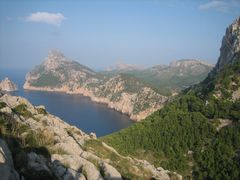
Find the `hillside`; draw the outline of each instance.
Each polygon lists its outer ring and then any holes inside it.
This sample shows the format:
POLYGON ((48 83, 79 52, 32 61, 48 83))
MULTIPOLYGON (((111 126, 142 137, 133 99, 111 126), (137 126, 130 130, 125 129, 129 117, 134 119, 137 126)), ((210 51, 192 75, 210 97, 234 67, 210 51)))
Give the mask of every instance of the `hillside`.
POLYGON ((110 144, 122 154, 131 156, 144 158, 157 165, 161 164, 165 168, 176 171, 187 177, 192 177, 195 179, 240 179, 240 156, 239 152, 240 148, 240 70, 240 17, 235 22, 228 27, 222 42, 220 57, 216 66, 213 70, 203 82, 193 87, 186 90, 174 100, 170 102, 163 108, 154 113, 143 121, 121 131, 105 137, 101 140, 110 144))
POLYGON ((131 68, 133 69, 127 68, 123 69, 119 68, 101 72, 102 74, 112 76, 120 73, 124 73, 132 75, 141 80, 160 93, 168 96, 175 92, 177 92, 190 86, 200 82, 205 79, 210 71, 212 70, 213 66, 202 61, 186 59, 184 60, 180 60, 171 62, 169 66, 163 65, 158 65, 148 68, 143 69, 131 68))
POLYGON ((170 180, 170 177, 181 178, 178 174, 165 170, 160 167, 156 168, 147 161, 120 155, 116 150, 104 143, 97 140, 94 133, 87 134, 77 128, 66 123, 57 117, 47 112, 44 106, 34 106, 25 99, 21 97, 13 96, 6 94, 1 94, 0 99, 0 167, 1 180, 18 180, 22 179, 29 180, 41 180, 45 179, 50 180, 64 180, 68 179, 75 180, 90 180, 113 179, 119 180, 124 179, 148 179, 153 178, 157 179, 170 180))
POLYGON ((158 93, 138 79, 130 75, 121 74, 111 77, 110 78, 95 72, 87 67, 82 65, 77 62, 68 59, 60 52, 55 50, 50 52, 48 56, 43 63, 37 66, 30 72, 26 76, 26 80, 23 89, 49 91, 60 91, 73 94, 82 94, 91 98, 92 101, 107 104, 109 107, 121 112, 129 115, 132 120, 140 121, 142 119, 146 117, 164 105, 168 98, 158 93))

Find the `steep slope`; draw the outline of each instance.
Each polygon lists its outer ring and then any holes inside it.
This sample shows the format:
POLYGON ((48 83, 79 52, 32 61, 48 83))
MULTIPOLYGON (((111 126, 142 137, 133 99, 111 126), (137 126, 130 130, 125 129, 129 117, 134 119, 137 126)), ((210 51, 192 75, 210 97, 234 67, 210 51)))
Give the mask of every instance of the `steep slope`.
POLYGON ((48 113, 43 106, 34 106, 22 97, 18 97, 5 94, 0 97, 0 164, 1 180, 7 180, 10 178, 14 180, 24 179, 29 180, 40 180, 44 179, 51 180, 64 180, 68 179, 77 180, 81 180, 122 179, 149 179, 151 178, 167 180, 171 177, 180 178, 181 176, 166 170, 160 167, 156 168, 146 161, 135 159, 121 155, 110 146, 97 140, 93 133, 89 135, 84 133, 79 129, 66 123, 57 117, 48 113))
POLYGON ((68 87, 69 91, 73 91, 76 87, 73 85, 78 84, 82 86, 84 84, 96 83, 104 78, 100 76, 96 73, 90 69, 74 61, 67 59, 61 52, 56 50, 52 50, 42 64, 35 67, 31 72, 26 75, 26 81, 23 88, 27 89, 37 87, 35 88, 47 87, 50 89, 58 88, 60 90, 65 90, 63 89, 68 87))
POLYGON ((69 60, 61 53, 57 51, 51 51, 48 56, 42 64, 38 66, 26 76, 26 81, 24 85, 24 89, 50 91, 62 91, 68 93, 75 93, 82 94, 91 98, 93 101, 107 104, 109 107, 129 115, 131 119, 139 121, 158 109, 162 107, 167 100, 167 97, 163 96, 144 84, 144 83, 129 75, 122 74, 109 78, 97 73, 86 67, 74 61, 69 60))
POLYGON ((240 82, 240 61, 239 54, 240 24, 238 18, 233 24, 228 27, 226 34, 222 43, 220 58, 216 67, 203 82, 193 87, 186 90, 178 97, 160 110, 154 113, 141 122, 121 131, 105 137, 101 139, 110 144, 120 152, 124 154, 147 159, 156 165, 159 164, 165 168, 179 172, 186 176, 192 177, 195 179, 240 179, 240 156, 239 152, 240 148, 240 98, 239 94, 240 82), (231 52, 222 50, 226 47, 226 43, 231 43, 227 45, 231 47, 231 52), (230 53, 231 59, 226 60, 222 57, 229 57, 230 53))
POLYGON ((124 73, 132 75, 141 80, 162 94, 167 95, 173 95, 171 94, 179 91, 199 82, 205 79, 210 71, 212 70, 213 66, 209 64, 202 61, 186 59, 184 60, 180 60, 171 62, 169 66, 163 65, 157 65, 149 68, 143 69, 127 69, 119 70, 114 69, 111 71, 100 72, 105 75, 115 75, 120 73, 124 73))
POLYGON ((6 78, 0 82, 0 90, 8 92, 15 91, 19 90, 18 89, 17 85, 10 80, 9 78, 6 78))

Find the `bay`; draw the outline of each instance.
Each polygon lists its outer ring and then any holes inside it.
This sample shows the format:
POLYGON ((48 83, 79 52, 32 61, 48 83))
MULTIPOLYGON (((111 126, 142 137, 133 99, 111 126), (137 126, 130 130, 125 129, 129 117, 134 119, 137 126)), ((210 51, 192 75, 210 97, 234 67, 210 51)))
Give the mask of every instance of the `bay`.
POLYGON ((27 98, 33 105, 44 105, 48 112, 59 117, 66 122, 79 128, 85 132, 88 133, 92 132, 96 133, 98 137, 102 136, 118 131, 131 125, 133 122, 128 116, 109 108, 105 105, 93 102, 87 97, 80 95, 72 95, 64 93, 56 92, 31 91, 23 89, 23 85, 25 80, 25 76, 28 70, 12 69, 2 69, 0 72, 0 80, 8 76, 12 81, 18 85, 19 90, 10 94, 27 98))

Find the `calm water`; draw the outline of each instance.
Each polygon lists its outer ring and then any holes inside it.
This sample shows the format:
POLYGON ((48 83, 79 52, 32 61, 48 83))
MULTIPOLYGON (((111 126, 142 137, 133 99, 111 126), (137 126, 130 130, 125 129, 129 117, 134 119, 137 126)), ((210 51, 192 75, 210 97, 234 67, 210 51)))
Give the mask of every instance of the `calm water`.
POLYGON ((92 102, 89 98, 79 95, 69 95, 64 93, 50 92, 31 91, 27 91, 22 88, 27 70, 0 70, 0 79, 2 80, 3 78, 8 77, 18 85, 19 91, 10 94, 26 97, 32 104, 37 105, 43 105, 46 107, 47 111, 59 117, 68 123, 76 126, 88 133, 92 132, 96 133, 98 137, 112 133, 129 126, 133 123, 128 116, 122 114, 114 110, 108 108, 104 105, 92 102))

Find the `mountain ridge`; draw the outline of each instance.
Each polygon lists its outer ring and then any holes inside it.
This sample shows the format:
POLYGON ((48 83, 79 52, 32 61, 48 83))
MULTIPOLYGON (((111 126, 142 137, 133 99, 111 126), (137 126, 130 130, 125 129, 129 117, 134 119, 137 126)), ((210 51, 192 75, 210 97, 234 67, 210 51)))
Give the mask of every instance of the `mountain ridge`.
POLYGON ((161 94, 166 96, 170 96, 179 92, 184 89, 197 83, 203 80, 207 75, 213 67, 213 65, 203 61, 191 59, 180 59, 182 60, 173 61, 168 64, 170 65, 156 65, 151 67, 139 69, 114 69, 111 71, 101 71, 101 73, 106 76, 112 76, 123 73, 128 74, 134 76, 161 94))
POLYGON ((161 108, 168 98, 156 92, 150 87, 149 87, 135 78, 121 74, 113 77, 107 77, 92 70, 85 66, 73 61, 69 61, 60 53, 51 50, 48 56, 41 65, 38 66, 26 75, 26 80, 23 89, 49 91, 59 91, 74 94, 81 94, 90 97, 92 101, 107 104, 109 107, 126 114, 133 120, 139 121, 158 109, 161 108))

